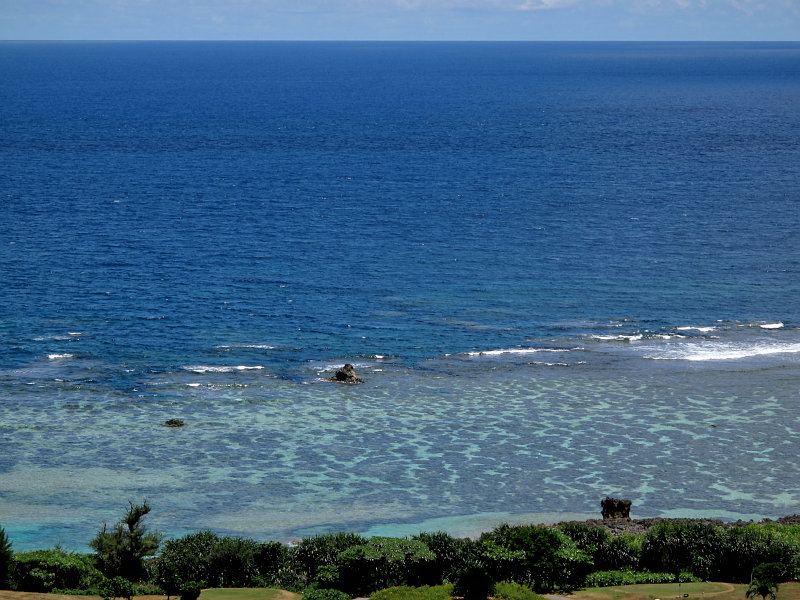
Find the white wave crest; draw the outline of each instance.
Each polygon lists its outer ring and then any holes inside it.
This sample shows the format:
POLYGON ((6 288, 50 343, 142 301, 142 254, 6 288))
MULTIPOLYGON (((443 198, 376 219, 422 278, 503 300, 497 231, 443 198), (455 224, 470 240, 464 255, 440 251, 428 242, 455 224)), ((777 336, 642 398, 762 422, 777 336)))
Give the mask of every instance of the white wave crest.
POLYGON ((65 353, 52 353, 47 355, 48 360, 64 360, 68 359, 75 358, 75 354, 65 353))
POLYGON ((347 364, 351 364, 354 369, 363 369, 372 368, 374 365, 371 363, 357 362, 352 363, 338 363, 324 364, 313 366, 311 367, 318 373, 335 372, 342 368, 347 364))
POLYGON ((262 366, 246 366, 242 365, 236 366, 212 366, 197 365, 193 366, 183 366, 182 369, 186 371, 197 373, 230 373, 253 370, 261 370, 265 368, 262 366))
POLYGON ((642 340, 643 336, 642 334, 631 334, 629 335, 591 335, 590 337, 597 340, 602 341, 617 341, 626 342, 637 341, 642 340))
POLYGON ((743 359, 762 356, 800 353, 800 342, 790 343, 764 343, 760 342, 748 343, 712 343, 701 342, 697 343, 690 343, 664 348, 645 353, 645 357, 657 360, 717 361, 743 359))
POLYGON ((679 331, 697 331, 702 333, 706 333, 711 332, 716 330, 718 328, 711 326, 680 326, 676 328, 679 331))
POLYGON ((218 349, 244 348, 253 349, 259 349, 270 350, 275 349, 275 346, 266 344, 248 343, 244 343, 242 344, 229 344, 219 345, 215 347, 218 349))
POLYGON ((466 353, 467 356, 496 356, 509 354, 520 355, 533 354, 543 352, 565 352, 568 350, 559 349, 537 348, 509 348, 507 349, 501 349, 481 351, 475 351, 466 353))
POLYGON ((771 323, 758 325, 762 329, 779 329, 784 327, 784 323, 780 322, 775 322, 777 323, 771 323))

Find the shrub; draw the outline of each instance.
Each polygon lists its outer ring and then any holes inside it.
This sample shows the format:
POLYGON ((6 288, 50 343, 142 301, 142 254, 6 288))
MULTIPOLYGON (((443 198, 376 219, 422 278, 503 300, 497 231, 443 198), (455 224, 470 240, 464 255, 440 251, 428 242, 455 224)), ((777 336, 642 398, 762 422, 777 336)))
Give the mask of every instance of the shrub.
POLYGON ((75 590, 86 589, 99 582, 103 579, 102 574, 92 565, 92 556, 66 552, 57 548, 49 550, 38 550, 29 552, 15 553, 11 578, 14 589, 19 591, 42 592, 50 592, 56 589, 64 589, 75 590))
POLYGON ((601 570, 638 570, 641 560, 643 536, 625 533, 615 536, 609 536, 594 555, 594 569, 601 570))
POLYGON ((318 571, 323 565, 338 565, 338 554, 350 548, 365 544, 367 539, 357 534, 349 533, 336 533, 334 534, 323 534, 302 539, 298 545, 290 550, 289 557, 296 581, 295 585, 305 587, 317 581, 318 571))
POLYGON ((125 598, 129 600, 135 595, 136 589, 132 582, 120 576, 116 576, 102 582, 98 588, 101 596, 106 600, 110 600, 114 598, 125 598))
POLYGON ((800 538, 792 528, 777 526, 760 526, 754 524, 742 527, 733 527, 722 532, 718 574, 719 579, 736 583, 749 583, 754 566, 764 563, 779 563, 783 565, 784 577, 791 579, 797 571, 800 552, 800 538))
POLYGON ((179 592, 181 600, 198 600, 203 588, 206 587, 206 582, 202 581, 188 581, 181 584, 179 592))
POLYGON ((582 584, 591 565, 591 555, 580 549, 574 541, 558 529, 530 525, 512 526, 505 524, 480 537, 486 549, 484 553, 495 580, 507 580, 528 585, 538 593, 550 592, 556 590, 567 591, 577 588, 582 584))
POLYGON ((270 544, 261 544, 250 539, 221 537, 209 531, 200 531, 180 538, 167 541, 155 564, 155 581, 169 594, 177 593, 180 582, 204 581, 211 587, 246 587, 258 582, 272 582, 277 571, 280 552, 270 544))
POLYGON ((495 586, 494 598, 498 600, 545 600, 543 596, 538 595, 534 591, 527 587, 513 582, 498 582, 495 586))
POLYGON ((644 569, 656 572, 668 572, 676 574, 682 571, 690 571, 705 579, 709 579, 719 563, 719 557, 722 546, 722 529, 710 524, 694 522, 678 522, 662 521, 646 532, 643 539, 641 565, 644 569))
POLYGON ((576 543, 577 547, 591 554, 606 544, 611 537, 611 534, 601 527, 592 526, 579 522, 570 522, 560 524, 557 528, 561 531, 576 543))
MULTIPOLYGON (((645 584, 670 583, 676 582, 676 575, 672 573, 653 573, 646 571, 596 571, 588 575, 585 582, 586 587, 607 587, 624 585, 645 584)), ((678 582, 683 583, 702 581, 690 573, 681 572, 678 576, 678 582)))
POLYGON ((494 593, 495 584, 491 576, 484 567, 474 566, 466 569, 459 574, 454 583, 453 596, 461 596, 466 600, 485 600, 494 593))
POLYGON ((352 600, 352 597, 344 592, 333 589, 314 589, 303 595, 303 600, 352 600))
POLYGON ((4 589, 8 585, 13 557, 12 545, 3 528, 0 526, 0 589, 4 589))
POLYGON ((289 550, 286 545, 279 542, 270 541, 258 544, 254 557, 255 565, 258 575, 254 577, 252 583, 257 586, 262 587, 268 587, 272 585, 280 585, 283 579, 282 575, 289 559, 289 550))
POLYGON ((374 593, 369 600, 450 600, 453 590, 453 584, 444 584, 446 585, 413 587, 409 586, 398 586, 385 589, 374 593))
POLYGON ((376 590, 399 585, 420 585, 427 579, 435 556, 424 543, 418 540, 384 537, 372 537, 364 544, 352 547, 339 553, 337 560, 339 575, 339 584, 331 587, 338 587, 356 595, 368 594, 376 590))
POLYGON ((444 532, 421 533, 412 537, 413 540, 417 540, 425 544, 435 556, 431 564, 428 575, 430 579, 422 582, 430 585, 437 585, 454 580, 457 574, 468 567, 479 563, 482 545, 467 538, 455 538, 444 532))

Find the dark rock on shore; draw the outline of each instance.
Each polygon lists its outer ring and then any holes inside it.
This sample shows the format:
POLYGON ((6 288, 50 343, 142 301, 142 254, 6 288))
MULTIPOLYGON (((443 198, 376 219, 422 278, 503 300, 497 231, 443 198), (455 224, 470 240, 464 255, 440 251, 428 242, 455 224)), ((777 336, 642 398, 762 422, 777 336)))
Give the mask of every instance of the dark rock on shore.
POLYGON ((616 519, 630 519, 631 500, 607 497, 601 501, 602 514, 603 520, 616 519))
POLYGON ((183 427, 184 425, 184 421, 180 419, 174 418, 166 421, 164 424, 169 427, 183 427))
POLYGON ((357 383, 363 383, 363 379, 356 374, 353 365, 348 363, 338 370, 331 380, 336 382, 356 384, 357 383))

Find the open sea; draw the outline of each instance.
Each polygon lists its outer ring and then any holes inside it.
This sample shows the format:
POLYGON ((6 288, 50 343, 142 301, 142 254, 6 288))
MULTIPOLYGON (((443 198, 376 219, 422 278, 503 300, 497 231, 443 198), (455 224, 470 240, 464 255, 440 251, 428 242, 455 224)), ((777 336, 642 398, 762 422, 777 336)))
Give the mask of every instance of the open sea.
POLYGON ((441 530, 462 536, 507 522, 597 517, 606 494, 633 500, 632 517, 772 518, 800 512, 800 43, 563 43, 1 42, 0 61, 0 521, 17 550, 62 546, 83 551, 102 525, 120 519, 129 500, 151 502, 150 526, 172 536, 207 528, 222 534, 288 541, 329 530, 395 535, 441 530), (327 381, 343 363, 352 363, 366 383, 346 386, 327 381), (164 426, 171 417, 185 420, 182 429, 164 426))

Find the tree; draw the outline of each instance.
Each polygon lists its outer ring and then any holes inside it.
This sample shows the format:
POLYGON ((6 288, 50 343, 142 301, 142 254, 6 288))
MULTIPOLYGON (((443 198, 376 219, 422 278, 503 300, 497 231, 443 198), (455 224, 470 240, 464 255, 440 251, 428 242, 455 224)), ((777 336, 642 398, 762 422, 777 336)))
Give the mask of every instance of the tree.
POLYGON ((13 557, 12 545, 3 528, 0 526, 0 588, 4 589, 7 585, 13 557))
POLYGON ((404 585, 421 585, 422 581, 430 577, 429 572, 436 557, 424 543, 418 540, 386 537, 372 537, 363 544, 346 549, 339 553, 334 564, 336 569, 326 583, 327 587, 334 587, 354 594, 365 595, 389 587, 404 585))
POLYGON ((783 569, 782 565, 778 563, 763 563, 754 567, 752 580, 746 592, 746 598, 750 599, 756 596, 761 596, 763 600, 767 600, 768 596, 772 600, 776 600, 776 593, 778 589, 778 580, 783 569))
POLYGON ((148 533, 141 520, 152 510, 146 500, 140 505, 136 505, 129 501, 130 506, 122 520, 115 524, 113 528, 109 531, 106 525, 89 544, 96 551, 100 569, 107 577, 114 577, 119 576, 132 581, 141 581, 146 575, 144 564, 144 558, 152 555, 158 550, 162 537, 158 532, 148 533))
POLYGON ((482 535, 480 539, 486 548, 484 554, 488 560, 490 568, 496 581, 512 581, 532 587, 536 593, 547 593, 555 590, 568 591, 581 585, 592 563, 590 555, 579 548, 575 542, 560 530, 541 526, 504 524, 487 534, 482 535))

